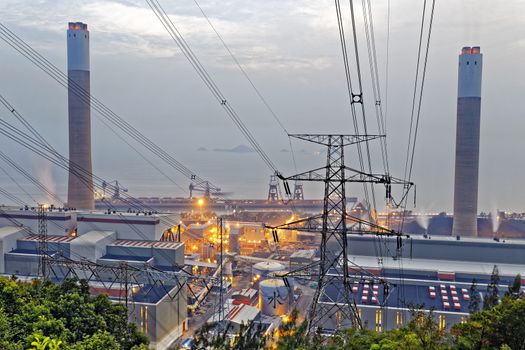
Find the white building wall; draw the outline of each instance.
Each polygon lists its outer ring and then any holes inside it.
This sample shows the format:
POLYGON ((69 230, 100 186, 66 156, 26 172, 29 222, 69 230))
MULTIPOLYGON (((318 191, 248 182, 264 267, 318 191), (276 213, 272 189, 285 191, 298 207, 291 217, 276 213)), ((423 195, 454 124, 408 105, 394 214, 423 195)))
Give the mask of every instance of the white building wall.
POLYGON ((93 262, 95 262, 100 258, 106 254, 106 246, 116 240, 116 233, 112 231, 91 231, 74 239, 70 244, 70 252, 71 258, 76 260, 83 258, 93 262))
POLYGON ((114 231, 117 235, 117 239, 138 240, 160 240, 163 231, 160 225, 160 220, 155 216, 147 216, 141 215, 137 216, 121 213, 114 214, 92 213, 86 214, 78 213, 77 220, 78 234, 81 235, 93 230, 102 231, 114 231))
POLYGON ((8 226, 0 228, 0 250, 2 254, 2 258, 0 260, 0 273, 6 273, 5 268, 5 253, 9 252, 17 248, 17 240, 23 237, 27 234, 23 228, 8 226))
MULTIPOLYGON (((36 234, 38 233, 38 213, 34 210, 3 210, 0 214, 0 227, 7 226, 15 226, 15 221, 28 228, 31 233, 36 234)), ((67 212, 54 210, 46 213, 47 217, 48 234, 53 235, 64 235, 70 232, 74 229, 74 222, 76 214, 77 213, 68 211, 67 212)))

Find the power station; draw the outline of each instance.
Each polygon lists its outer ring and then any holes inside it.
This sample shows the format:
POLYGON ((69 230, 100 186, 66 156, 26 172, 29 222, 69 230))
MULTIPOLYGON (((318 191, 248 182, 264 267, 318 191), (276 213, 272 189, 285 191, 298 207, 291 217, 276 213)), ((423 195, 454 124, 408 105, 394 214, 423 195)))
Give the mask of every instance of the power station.
MULTIPOLYGON (((426 313, 434 319, 441 332, 450 331, 454 324, 462 323, 481 307, 470 302, 473 297, 494 296, 492 271, 501 265, 496 293, 501 298, 525 271, 525 240, 514 240, 505 235, 489 237, 486 233, 487 220, 480 220, 480 238, 477 218, 482 62, 480 47, 463 47, 459 56, 453 226, 450 238, 450 214, 410 214, 404 200, 395 202, 391 185, 403 185, 405 199, 414 183, 385 174, 372 173, 369 156, 370 174, 347 166, 348 148, 355 145, 362 162, 360 144, 383 139, 386 135, 364 134, 287 134, 292 149, 291 137, 326 148, 326 165, 285 178, 277 169, 270 178, 268 196, 265 200, 224 200, 221 190, 195 175, 135 129, 130 134, 144 146, 191 179, 189 198, 155 197, 128 197, 118 181, 107 182, 92 174, 89 33, 87 23, 69 22, 67 32, 69 154, 67 207, 42 204, 32 207, 12 195, 7 197, 23 205, 11 207, 0 205, 0 275, 17 277, 24 281, 36 279, 56 283, 73 276, 84 279, 91 295, 106 294, 111 301, 126 305, 129 322, 149 338, 149 349, 189 348, 202 326, 209 324, 208 335, 219 335, 227 342, 242 333, 277 337, 280 325, 289 321, 295 309, 305 321, 308 336, 332 336, 345 327, 366 328, 379 332, 402 327, 426 313), (368 200, 368 186, 363 201, 347 196, 351 185, 384 185, 388 208, 387 213, 374 213, 375 195, 371 186, 373 202, 368 200), (304 200, 303 182, 324 182, 323 200, 304 200), (99 210, 95 210, 94 187, 104 190, 104 198, 97 201, 99 210), (419 219, 418 215, 427 219, 420 225, 423 235, 410 232, 419 219), (115 191, 110 201, 105 200, 108 186, 115 191), (283 182, 287 200, 281 195, 279 181, 283 182), (203 192, 203 197, 193 198, 193 191, 203 192), (400 232, 390 229, 399 223, 400 232), (293 193, 288 185, 295 184, 293 193)), ((351 106, 363 103, 363 91, 350 88, 351 106)), ((93 108, 101 115, 116 114, 93 98, 93 108)), ((219 92, 221 105, 231 110, 219 92)), ((205 73, 203 80, 214 84, 205 73)), ((65 169, 65 162, 55 164, 65 169)), ((0 188, 0 194, 11 195, 0 188)))
POLYGON ((89 48, 89 32, 86 24, 80 22, 68 23, 67 38, 68 91, 69 135, 69 169, 67 206, 72 208, 85 209, 94 209, 94 195, 92 175, 90 107, 90 71, 89 48))
POLYGON ((477 212, 479 157, 480 123, 481 87, 482 69, 482 55, 479 47, 464 47, 459 56, 458 83, 457 118, 456 139, 455 179, 454 196, 454 213, 452 234, 456 236, 477 236, 477 212))

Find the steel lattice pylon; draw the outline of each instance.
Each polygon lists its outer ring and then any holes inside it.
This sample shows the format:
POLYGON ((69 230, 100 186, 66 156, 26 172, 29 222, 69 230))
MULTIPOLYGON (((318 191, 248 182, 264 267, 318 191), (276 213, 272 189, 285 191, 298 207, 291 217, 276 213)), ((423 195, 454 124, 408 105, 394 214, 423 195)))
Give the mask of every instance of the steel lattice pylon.
POLYGON ((47 205, 43 204, 38 204, 38 224, 39 246, 38 248, 40 257, 39 258, 39 271, 44 281, 48 276, 48 270, 45 257, 48 253, 48 241, 47 218, 47 205))
POLYGON ((321 329, 327 324, 327 318, 331 318, 331 321, 345 320, 349 321, 354 319, 353 303, 350 294, 350 284, 348 280, 348 260, 346 256, 347 249, 346 230, 346 206, 345 185, 344 142, 343 136, 334 136, 327 139, 327 155, 326 178, 325 187, 322 222, 321 255, 319 274, 319 282, 308 317, 308 330, 321 329), (337 294, 329 294, 327 289, 337 288, 337 294), (338 300, 333 300, 335 295, 338 300))
MULTIPOLYGON (((387 200, 390 195, 390 184, 404 184, 403 180, 395 179, 388 175, 369 174, 345 166, 345 147, 350 145, 375 139, 383 136, 377 135, 351 135, 301 134, 289 136, 319 144, 327 147, 327 159, 326 166, 288 177, 276 174, 281 180, 310 181, 325 182, 323 211, 320 215, 275 227, 267 227, 274 230, 274 237, 277 229, 300 230, 321 233, 321 239, 318 284, 308 315, 308 332, 331 333, 338 329, 361 325, 351 290, 351 280, 347 250, 347 234, 362 232, 379 235, 400 235, 400 234, 370 222, 351 217, 347 214, 345 186, 347 182, 370 183, 384 184, 386 188, 387 200), (358 224, 358 230, 354 227, 347 227, 349 221, 358 224), (320 221, 321 227, 316 226, 320 221)), ((286 275, 293 276, 293 271, 286 275)))

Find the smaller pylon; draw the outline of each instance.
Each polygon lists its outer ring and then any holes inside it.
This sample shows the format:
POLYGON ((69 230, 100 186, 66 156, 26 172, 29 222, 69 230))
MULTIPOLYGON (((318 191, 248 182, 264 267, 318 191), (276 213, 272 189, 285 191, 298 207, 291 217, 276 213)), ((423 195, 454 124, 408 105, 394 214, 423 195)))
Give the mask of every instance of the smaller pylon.
POLYGON ((47 218, 47 204, 38 204, 38 224, 39 246, 38 248, 40 257, 39 264, 39 273, 41 273, 43 281, 47 278, 48 274, 47 267, 47 260, 45 257, 48 253, 48 241, 47 218))
POLYGON ((294 187, 293 200, 295 201, 299 201, 304 200, 303 184, 298 182, 295 182, 294 187))
POLYGON ((274 202, 279 200, 278 181, 276 176, 271 174, 270 178, 268 196, 267 200, 271 202, 274 202))

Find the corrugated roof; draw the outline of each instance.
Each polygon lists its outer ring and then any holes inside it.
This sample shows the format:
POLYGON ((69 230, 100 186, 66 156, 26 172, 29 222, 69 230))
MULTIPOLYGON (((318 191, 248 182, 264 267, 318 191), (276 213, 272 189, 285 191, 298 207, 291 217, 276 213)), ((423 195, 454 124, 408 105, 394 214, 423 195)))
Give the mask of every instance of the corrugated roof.
MULTIPOLYGON (((459 261, 435 259, 403 259, 402 264, 405 271, 415 270, 416 271, 432 271, 434 272, 443 271, 459 273, 475 273, 490 275, 495 263, 483 262, 459 261)), ((377 256, 354 256, 350 255, 349 258, 353 264, 364 267, 365 269, 372 268, 378 268, 377 256)), ((514 276, 518 274, 525 275, 525 265, 509 264, 497 264, 500 275, 507 275, 514 276)), ((386 269, 399 269, 400 262, 389 256, 382 259, 382 267, 386 269)))
POLYGON ((232 298, 236 298, 234 297, 239 296, 250 298, 250 299, 256 296, 257 292, 257 290, 250 288, 245 288, 238 291, 237 291, 232 294, 232 298))
MULTIPOLYGON (((74 241, 75 237, 64 235, 48 235, 47 237, 47 241, 50 242, 60 243, 64 243, 74 241)), ((32 234, 22 238, 22 240, 31 241, 38 241, 42 238, 41 237, 40 235, 32 234)))
POLYGON ((294 252, 290 255, 290 259, 295 258, 301 258, 312 259, 315 255, 315 250, 313 249, 309 249, 307 250, 299 250, 294 252))
POLYGON ((171 249, 175 249, 179 247, 182 243, 178 242, 162 241, 153 241, 131 240, 117 240, 112 244, 114 245, 126 247, 135 247, 152 248, 171 249))
POLYGON ((259 314, 259 310, 257 308, 244 304, 239 305, 232 305, 232 306, 225 316, 225 319, 237 323, 246 323, 254 319, 259 314))

